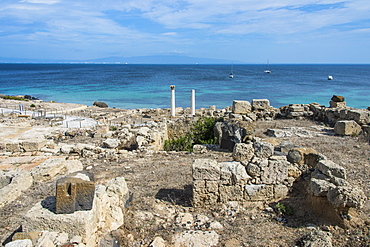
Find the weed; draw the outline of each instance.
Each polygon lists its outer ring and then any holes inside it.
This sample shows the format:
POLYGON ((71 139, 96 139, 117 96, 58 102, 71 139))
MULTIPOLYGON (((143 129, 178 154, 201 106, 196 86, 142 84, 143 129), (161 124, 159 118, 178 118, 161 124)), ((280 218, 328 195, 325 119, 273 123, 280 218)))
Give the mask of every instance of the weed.
POLYGON ((277 203, 275 206, 276 211, 280 214, 288 215, 292 215, 294 214, 294 210, 293 208, 282 203, 277 203))

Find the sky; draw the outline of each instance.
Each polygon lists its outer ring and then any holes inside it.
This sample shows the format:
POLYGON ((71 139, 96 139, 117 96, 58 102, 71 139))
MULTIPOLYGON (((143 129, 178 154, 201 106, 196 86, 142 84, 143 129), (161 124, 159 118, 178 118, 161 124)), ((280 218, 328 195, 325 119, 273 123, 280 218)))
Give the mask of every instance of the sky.
POLYGON ((69 60, 87 60, 114 56, 123 57, 163 55, 175 55, 239 61, 246 63, 289 63, 370 63, 370 0, 350 0, 346 1, 336 0, 0 0, 0 57, 30 59, 69 60))

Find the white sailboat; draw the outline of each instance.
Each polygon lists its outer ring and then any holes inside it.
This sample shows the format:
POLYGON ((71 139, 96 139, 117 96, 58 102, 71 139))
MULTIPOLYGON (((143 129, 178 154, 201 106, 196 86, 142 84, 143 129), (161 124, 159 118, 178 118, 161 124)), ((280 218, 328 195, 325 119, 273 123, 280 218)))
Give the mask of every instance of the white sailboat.
POLYGON ((234 77, 233 72, 233 65, 232 63, 231 70, 231 71, 229 75, 229 78, 233 78, 234 77))
POLYGON ((267 73, 271 73, 271 71, 269 69, 269 60, 267 60, 267 69, 263 72, 267 73))
POLYGON ((328 80, 333 80, 334 79, 333 76, 329 75, 328 78, 328 80))

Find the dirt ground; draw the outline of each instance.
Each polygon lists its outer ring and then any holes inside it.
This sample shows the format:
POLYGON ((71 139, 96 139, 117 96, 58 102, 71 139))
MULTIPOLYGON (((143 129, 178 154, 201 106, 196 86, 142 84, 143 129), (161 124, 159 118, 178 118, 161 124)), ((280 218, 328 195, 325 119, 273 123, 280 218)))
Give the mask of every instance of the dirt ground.
MULTIPOLYGON (((127 209, 125 223, 120 229, 112 233, 112 236, 120 242, 120 246, 148 246, 155 236, 160 236, 170 244, 171 236, 184 229, 176 223, 174 216, 180 213, 191 213, 194 217, 205 216, 211 221, 218 222, 224 227, 215 231, 220 235, 220 246, 299 246, 298 240, 315 227, 331 232, 333 246, 370 246, 370 205, 369 200, 358 213, 353 227, 345 229, 322 220, 321 217, 310 211, 302 195, 297 191, 293 191, 289 197, 279 202, 292 209, 292 213, 283 217, 277 213, 273 209, 277 202, 264 202, 215 205, 205 208, 193 208, 191 203, 192 193, 192 181, 191 166, 195 159, 202 158, 211 158, 220 161, 231 161, 231 151, 210 151, 204 154, 198 154, 187 152, 160 152, 148 155, 143 153, 129 158, 112 162, 101 160, 92 160, 80 159, 85 167, 94 165, 91 170, 97 183, 102 183, 114 177, 123 176, 126 180, 133 197, 131 204, 127 209)), ((366 195, 370 198, 370 143, 362 137, 344 137, 333 135, 329 128, 328 135, 307 138, 299 137, 292 137, 288 140, 299 146, 310 147, 347 169, 348 181, 364 190, 366 195)), ((37 202, 55 193, 55 182, 36 183, 18 199, 0 210, 0 239, 2 244, 6 243, 13 232, 21 229, 22 215, 26 212, 37 202)), ((276 120, 268 122, 259 122, 256 135, 262 138, 266 137, 264 133, 269 128, 323 126, 307 120, 276 120)), ((200 225, 199 229, 208 231, 207 225, 200 225)), ((196 225, 190 229, 197 229, 196 225)))

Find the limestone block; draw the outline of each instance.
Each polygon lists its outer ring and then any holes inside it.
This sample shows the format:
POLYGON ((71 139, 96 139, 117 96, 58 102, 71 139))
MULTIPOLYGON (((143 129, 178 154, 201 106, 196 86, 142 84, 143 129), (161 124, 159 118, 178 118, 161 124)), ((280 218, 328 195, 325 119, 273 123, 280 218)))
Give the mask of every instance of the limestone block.
POLYGON ((253 144, 241 143, 236 143, 234 147, 232 156, 235 161, 250 161, 254 155, 254 149, 253 144))
POLYGON ((66 154, 68 154, 72 152, 74 148, 73 145, 72 145, 65 144, 64 146, 63 144, 60 148, 61 153, 66 154))
POLYGON ((246 182, 251 179, 251 177, 247 174, 245 166, 244 166, 239 162, 222 162, 221 164, 220 162, 221 168, 221 174, 220 179, 222 184, 231 184, 231 185, 247 183, 246 182))
POLYGON ((218 181, 220 178, 221 170, 221 166, 215 160, 209 159, 196 159, 192 165, 192 167, 193 179, 198 180, 209 180, 218 181))
POLYGON ((346 186, 338 186, 340 187, 336 187, 329 190, 327 196, 329 202, 333 204, 333 206, 338 207, 348 207, 361 208, 364 204, 367 199, 363 191, 357 188, 350 187, 346 186))
POLYGON ((221 203, 222 202, 235 201, 239 201, 243 200, 244 196, 243 187, 242 185, 236 185, 232 186, 220 186, 219 191, 219 195, 221 203))
POLYGON ((339 102, 331 101, 329 102, 330 108, 345 108, 346 106, 346 102, 339 102))
POLYGON ((8 152, 19 152, 21 151, 21 147, 20 147, 19 143, 15 142, 7 142, 9 143, 5 143, 5 150, 8 152))
POLYGON ((82 237, 86 246, 98 246, 99 240, 108 233, 119 228, 123 224, 124 216, 124 209, 130 196, 124 177, 119 177, 109 181, 104 185, 96 185, 92 210, 84 211, 79 211, 69 214, 55 214, 55 197, 50 197, 38 203, 29 210, 24 217, 24 222, 22 223, 23 231, 39 231, 64 232, 72 236, 78 235, 82 237))
POLYGON ((271 159, 267 161, 269 162, 261 162, 259 165, 261 169, 262 173, 261 174, 261 179, 262 183, 267 184, 279 184, 281 183, 288 178, 288 171, 289 163, 285 160, 271 160, 271 159))
POLYGON ((64 178, 58 180, 56 186, 56 214, 67 214, 82 210, 91 210, 94 197, 95 187, 94 182, 88 181, 83 180, 79 178, 72 178, 68 177, 64 178))
POLYGON ((274 148, 273 144, 265 142, 256 142, 253 144, 254 150, 254 152, 257 157, 262 158, 267 158, 271 157, 274 153, 274 148))
POLYGON ((252 105, 253 109, 260 110, 265 110, 269 108, 270 106, 270 101, 267 99, 253 99, 252 101, 252 105))
POLYGON ((319 161, 316 167, 316 169, 317 169, 324 174, 329 177, 333 177, 334 176, 340 178, 346 179, 346 170, 342 167, 336 164, 332 161, 328 160, 323 160, 319 161))
POLYGON ((30 188, 33 183, 33 179, 29 171, 20 171, 18 172, 13 172, 1 173, 0 176, 5 178, 6 179, 2 179, 4 183, 2 188, 0 188, 0 208, 8 204, 16 199, 25 191, 30 188), (8 183, 7 184, 4 182, 8 181, 8 183))
POLYGON ((172 239, 174 243, 174 247, 205 247, 218 246, 219 244, 219 235, 214 231, 206 231, 196 230, 194 231, 187 231, 180 233, 175 234, 172 239))
POLYGON ((64 158, 52 158, 45 161, 39 165, 31 169, 31 173, 35 181, 47 181, 53 179, 55 176, 63 174, 67 174, 73 172, 84 169, 83 168, 83 166, 81 162, 76 160, 72 161, 73 160, 67 160, 63 157, 64 158))
POLYGON ((349 120, 343 120, 341 121, 337 121, 334 127, 334 131, 336 134, 343 135, 358 135, 361 131, 362 130, 360 125, 355 122, 357 121, 349 120))
POLYGON ((366 110, 361 110, 359 109, 355 110, 353 109, 348 111, 347 116, 349 120, 353 120, 357 122, 357 123, 361 125, 370 123, 370 112, 366 110))
POLYGON ((235 100, 234 99, 232 106, 232 112, 238 114, 247 114, 251 112, 252 111, 252 107, 249 101, 235 100))
POLYGON ((250 184, 246 185, 245 184, 244 197, 246 200, 257 201, 263 201, 271 199, 274 196, 273 185, 259 184, 258 185, 254 184, 250 184))
POLYGON ((292 104, 290 105, 289 106, 288 111, 291 112, 302 112, 304 111, 304 107, 302 105, 296 104, 292 104))
POLYGON ((25 152, 40 151, 42 147, 46 146, 46 140, 38 140, 36 139, 32 141, 22 141, 21 144, 22 147, 25 152))
POLYGON ((104 141, 103 142, 103 147, 106 148, 117 148, 120 144, 120 140, 118 139, 113 138, 109 138, 104 141))
POLYGON ((325 197, 330 189, 335 187, 335 185, 325 180, 313 178, 311 178, 309 182, 309 186, 310 190, 313 195, 318 196, 325 197))
POLYGON ((287 186, 280 184, 278 185, 274 185, 274 199, 277 199, 284 198, 288 195, 289 191, 289 188, 287 186))

